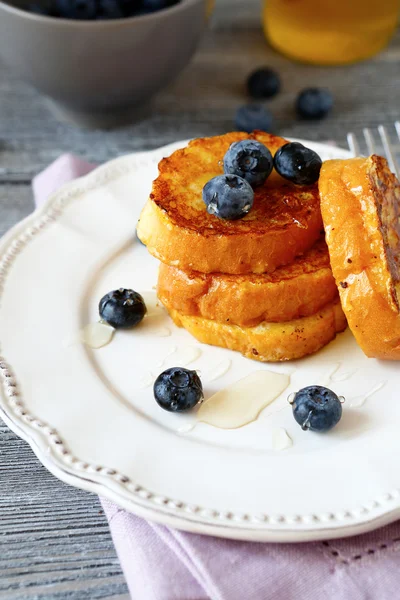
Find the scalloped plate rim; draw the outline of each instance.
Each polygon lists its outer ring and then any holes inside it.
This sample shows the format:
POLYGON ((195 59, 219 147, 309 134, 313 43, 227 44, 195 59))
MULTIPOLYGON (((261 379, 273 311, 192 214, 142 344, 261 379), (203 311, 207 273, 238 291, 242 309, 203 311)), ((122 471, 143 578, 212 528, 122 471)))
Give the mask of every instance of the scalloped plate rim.
MULTIPOLYGON (((301 529, 279 526, 248 527, 234 523, 225 524, 209 522, 199 519, 193 520, 180 514, 178 510, 161 510, 155 506, 147 506, 128 494, 123 494, 113 489, 107 484, 107 480, 97 480, 93 477, 82 475, 72 468, 61 468, 52 454, 46 452, 48 447, 45 440, 32 427, 25 423, 14 414, 8 405, 2 384, 0 399, 0 413, 7 426, 28 443, 39 460, 53 475, 68 484, 87 491, 98 494, 114 502, 123 508, 141 517, 169 526, 193 532, 222 537, 254 541, 279 542, 301 542, 354 535, 367 532, 396 520, 400 515, 400 496, 396 496, 396 501, 391 508, 377 515, 361 518, 351 517, 347 523, 333 524, 327 527, 305 527, 301 529)), ((102 173, 106 173, 111 167, 128 160, 151 159, 155 161, 187 143, 186 141, 175 142, 156 149, 119 157, 100 166, 84 177, 66 184, 49 197, 44 204, 5 233, 0 242, 0 248, 2 252, 9 248, 15 238, 20 235, 42 215, 46 215, 59 197, 80 187, 83 180, 95 182, 102 173)), ((326 144, 302 140, 295 140, 311 145, 317 150, 327 148, 326 144)), ((351 156, 350 151, 335 147, 336 153, 344 158, 351 156)))

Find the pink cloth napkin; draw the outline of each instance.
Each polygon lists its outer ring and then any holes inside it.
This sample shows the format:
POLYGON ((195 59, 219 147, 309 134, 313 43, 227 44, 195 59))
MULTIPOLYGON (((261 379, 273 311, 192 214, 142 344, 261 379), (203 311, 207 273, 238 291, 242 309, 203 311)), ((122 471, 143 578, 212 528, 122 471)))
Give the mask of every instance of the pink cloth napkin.
MULTIPOLYGON (((107 500, 102 501, 115 545, 133 600, 322 600, 392 600, 400 597, 400 521, 371 533, 346 539, 302 544, 268 544, 240 542, 186 533, 145 521, 119 508, 107 500)), ((94 166, 71 155, 63 155, 33 180, 33 187, 36 205, 40 205, 59 186, 92 170, 94 166)))

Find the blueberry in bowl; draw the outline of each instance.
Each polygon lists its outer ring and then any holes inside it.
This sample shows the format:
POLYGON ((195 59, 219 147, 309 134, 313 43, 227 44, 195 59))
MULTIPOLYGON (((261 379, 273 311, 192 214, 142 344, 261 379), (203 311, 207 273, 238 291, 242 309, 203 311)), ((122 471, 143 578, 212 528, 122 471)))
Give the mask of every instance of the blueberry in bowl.
POLYGON ((284 178, 298 185, 310 185, 318 181, 322 164, 322 160, 316 152, 306 147, 302 144, 298 142, 291 142, 282 146, 276 153, 274 157, 274 166, 276 171, 284 178))
POLYGON ((206 9, 208 0, 182 0, 172 5, 158 4, 159 10, 145 9, 141 0, 57 0, 58 5, 73 7, 73 18, 56 16, 56 0, 9 0, 0 4, 0 59, 19 76, 51 100, 50 106, 63 118, 85 127, 109 128, 136 121, 148 110, 150 98, 175 78, 187 64, 195 51, 207 24, 206 9), (26 10, 28 2, 37 2, 35 13, 26 10), (96 14, 93 19, 93 1, 96 7, 96 14))
POLYGON ((192 371, 182 367, 173 367, 162 372, 157 378, 153 387, 154 397, 161 408, 170 412, 184 412, 193 408, 203 400, 203 390, 201 381, 196 371, 192 371))
POLYGON ((146 313, 146 306, 142 296, 138 293, 130 289, 120 288, 106 294, 100 301, 99 306, 99 314, 101 319, 116 329, 127 328, 132 328, 139 324, 143 319, 146 313))
POLYGON ((140 5, 142 10, 146 11, 151 12, 164 9, 177 4, 181 0, 141 0, 140 5))
POLYGON ((97 0, 97 7, 96 20, 122 19, 124 16, 128 16, 131 14, 129 12, 125 12, 123 3, 120 3, 115 0, 97 0))
POLYGON ((292 408, 293 415, 297 423, 301 426, 304 431, 309 430, 319 432, 326 432, 335 427, 342 417, 342 402, 344 399, 340 398, 331 390, 325 387, 317 385, 313 385, 304 388, 298 391, 294 396, 289 398, 292 408))
POLYGON ((255 140, 247 140, 232 143, 224 157, 224 172, 227 174, 234 174, 246 180, 251 186, 255 187, 263 184, 272 171, 273 165, 273 159, 270 151, 265 145, 255 140))
POLYGON ((50 15, 66 19, 85 20, 93 20, 97 18, 98 8, 96 0, 54 0, 53 7, 50 3, 49 13, 50 15))
POLYGON ((37 4, 27 5, 28 11, 49 16, 66 19, 81 20, 98 20, 121 19, 127 17, 138 16, 155 12, 172 6, 179 3, 182 0, 46 0, 46 5, 41 6, 37 4))
POLYGON ((208 181, 203 188, 203 200, 206 205, 207 212, 221 219, 232 220, 236 220, 242 218, 249 212, 253 205, 254 199, 254 193, 250 184, 243 178, 233 174, 226 174, 217 176, 208 181))

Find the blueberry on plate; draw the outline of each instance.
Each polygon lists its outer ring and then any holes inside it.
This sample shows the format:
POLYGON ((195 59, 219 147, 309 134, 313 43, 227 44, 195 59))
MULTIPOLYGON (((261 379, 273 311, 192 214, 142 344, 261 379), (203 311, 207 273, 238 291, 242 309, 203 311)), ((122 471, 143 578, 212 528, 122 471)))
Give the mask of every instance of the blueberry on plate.
POLYGON ((299 93, 296 102, 296 110, 299 116, 305 119, 317 120, 326 116, 331 110, 333 106, 333 96, 329 90, 320 88, 306 88, 299 93))
POLYGON ((253 140, 243 140, 234 143, 230 146, 224 157, 224 172, 227 174, 234 174, 246 180, 252 186, 262 185, 270 174, 273 167, 273 158, 268 148, 260 142, 253 140))
POLYGON ((271 131, 273 120, 271 113, 260 104, 248 104, 240 107, 237 111, 235 121, 236 130, 250 133, 255 130, 271 131))
POLYGON ((100 300, 99 307, 100 318, 116 329, 121 328, 132 328, 142 321, 146 313, 146 307, 142 296, 138 293, 129 289, 120 288, 107 294, 100 300))
POLYGON ((173 367, 162 372, 157 378, 153 386, 154 396, 160 407, 171 412, 182 412, 191 409, 199 403, 203 397, 203 390, 201 381, 196 371, 192 371, 181 367, 173 367))
POLYGON ((250 74, 247 81, 247 89, 250 96, 255 99, 266 99, 275 96, 280 90, 281 85, 280 78, 277 72, 270 68, 265 67, 257 69, 250 74))
POLYGON ((246 180, 234 174, 226 174, 217 176, 207 182, 203 188, 203 200, 206 205, 208 213, 220 218, 230 220, 236 220, 242 218, 249 212, 253 205, 254 199, 254 193, 252 188, 246 180))
POLYGON ((292 142, 284 145, 277 151, 274 157, 274 166, 276 171, 284 178, 298 185, 309 185, 314 183, 318 180, 322 164, 322 160, 317 153, 298 142, 292 142))
POLYGON ((325 387, 314 385, 302 389, 297 392, 294 397, 289 399, 292 405, 292 409, 295 420, 299 423, 303 430, 309 430, 319 432, 325 432, 331 429, 340 421, 342 414, 342 406, 341 399, 332 391, 325 387))
POLYGON ((92 20, 96 18, 97 12, 96 0, 56 0, 55 6, 57 15, 62 18, 80 20, 92 20))

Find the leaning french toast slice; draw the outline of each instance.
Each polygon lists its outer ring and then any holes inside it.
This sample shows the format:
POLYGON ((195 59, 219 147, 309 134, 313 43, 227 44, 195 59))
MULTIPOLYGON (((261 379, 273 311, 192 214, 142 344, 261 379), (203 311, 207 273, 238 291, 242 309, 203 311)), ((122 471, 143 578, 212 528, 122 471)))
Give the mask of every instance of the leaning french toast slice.
POLYGON ((400 360, 400 183, 390 170, 384 158, 374 155, 367 158, 328 161, 323 164, 319 181, 322 213, 333 273, 339 289, 342 305, 352 331, 359 345, 367 356, 383 359, 400 360))
POLYGON ((204 274, 192 271, 188 272, 164 264, 160 265, 157 288, 158 297, 167 308, 176 310, 185 315, 199 316, 219 322, 246 327, 252 327, 264 321, 273 322, 284 322, 314 314, 324 306, 338 297, 337 287, 330 267, 328 250, 324 239, 320 239, 311 249, 288 266, 282 267, 269 274, 230 275, 219 273, 204 274))
POLYGON ((183 327, 198 340, 203 343, 222 347, 241 352, 246 357, 264 362, 274 362, 298 359, 317 351, 334 339, 337 333, 343 331, 346 327, 346 319, 340 305, 339 298, 313 315, 284 323, 270 323, 264 322, 254 327, 241 327, 236 325, 224 324, 200 317, 184 315, 170 308, 169 312, 176 325, 183 327))
POLYGON ((149 252, 164 263, 188 271, 196 271, 205 273, 218 272, 237 274, 272 272, 278 267, 292 262, 294 258, 308 250, 320 236, 322 225, 317 184, 305 186, 298 186, 284 180, 274 171, 265 184, 255 189, 254 205, 248 214, 240 220, 224 220, 208 213, 202 198, 202 189, 206 182, 223 172, 222 164, 224 155, 232 143, 244 139, 255 139, 266 145, 273 155, 286 142, 283 138, 257 131, 252 134, 234 132, 220 136, 193 140, 186 148, 178 150, 159 163, 159 175, 154 182, 150 196, 142 212, 138 226, 138 236, 147 246, 149 252))

